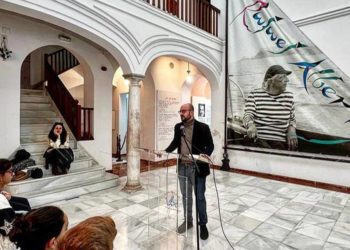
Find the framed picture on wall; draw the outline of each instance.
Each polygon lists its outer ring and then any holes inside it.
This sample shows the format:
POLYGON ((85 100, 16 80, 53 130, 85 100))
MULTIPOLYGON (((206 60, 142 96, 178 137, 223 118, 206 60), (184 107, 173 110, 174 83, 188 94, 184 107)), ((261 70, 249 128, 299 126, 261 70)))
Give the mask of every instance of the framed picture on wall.
POLYGON ((198 117, 205 117, 205 104, 203 103, 199 103, 198 106, 198 117))

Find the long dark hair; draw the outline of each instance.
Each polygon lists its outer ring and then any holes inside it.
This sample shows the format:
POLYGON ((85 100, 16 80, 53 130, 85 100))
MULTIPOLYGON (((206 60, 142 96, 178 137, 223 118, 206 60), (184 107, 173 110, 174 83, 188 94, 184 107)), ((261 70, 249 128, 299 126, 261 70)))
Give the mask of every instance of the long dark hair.
POLYGON ((25 215, 16 219, 13 224, 13 228, 9 235, 10 240, 16 244, 22 250, 45 250, 45 247, 48 241, 60 234, 64 224, 64 212, 60 208, 53 206, 40 207, 42 208, 35 209, 29 212, 25 215))
POLYGON ((0 175, 4 175, 12 166, 12 164, 9 160, 5 159, 0 159, 0 175))
POLYGON ((58 137, 54 132, 55 127, 58 125, 62 126, 62 132, 60 136, 61 144, 64 144, 66 142, 67 136, 67 132, 63 124, 64 123, 59 122, 55 122, 52 128, 49 133, 48 138, 55 142, 56 141, 58 137))

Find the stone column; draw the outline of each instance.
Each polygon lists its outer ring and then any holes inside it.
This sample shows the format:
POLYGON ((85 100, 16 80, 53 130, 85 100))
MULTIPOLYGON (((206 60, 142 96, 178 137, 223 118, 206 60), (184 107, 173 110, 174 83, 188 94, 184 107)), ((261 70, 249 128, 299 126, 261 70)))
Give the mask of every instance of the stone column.
POLYGON ((140 132, 141 126, 140 103, 140 94, 141 86, 140 82, 144 77, 143 75, 131 74, 127 74, 123 76, 126 80, 129 80, 129 86, 128 109, 128 117, 127 146, 127 182, 123 190, 129 192, 136 191, 142 189, 140 182, 140 151, 135 148, 140 148, 140 132))

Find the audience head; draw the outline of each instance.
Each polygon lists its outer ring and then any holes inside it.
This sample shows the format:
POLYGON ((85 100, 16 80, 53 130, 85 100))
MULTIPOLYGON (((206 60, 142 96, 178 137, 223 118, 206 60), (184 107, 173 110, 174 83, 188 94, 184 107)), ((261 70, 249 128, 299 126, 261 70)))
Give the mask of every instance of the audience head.
POLYGON ((9 160, 5 159, 0 159, 0 188, 2 188, 6 185, 11 182, 13 175, 12 164, 9 160))
POLYGON ((59 136, 62 144, 66 141, 67 133, 67 132, 63 124, 64 123, 59 122, 55 122, 51 130, 50 131, 48 138, 52 140, 52 141, 56 141, 59 136))
POLYGON ((78 250, 82 249, 97 250, 113 250, 113 242, 115 237, 117 233, 116 227, 114 221, 110 217, 96 216, 85 220, 74 227, 70 229, 59 239, 58 244, 58 249, 63 250, 78 250))
POLYGON ((11 241, 15 243, 21 250, 52 250, 57 249, 57 241, 58 237, 62 235, 67 230, 68 222, 68 218, 60 208, 53 206, 47 206, 30 211, 25 216, 19 217, 14 221, 13 228, 9 235, 11 241))

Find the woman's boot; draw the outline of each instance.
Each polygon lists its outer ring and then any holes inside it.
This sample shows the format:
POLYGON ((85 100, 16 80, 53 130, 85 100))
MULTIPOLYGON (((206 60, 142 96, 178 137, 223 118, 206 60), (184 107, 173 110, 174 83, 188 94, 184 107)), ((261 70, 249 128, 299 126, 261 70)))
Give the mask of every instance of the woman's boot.
POLYGON ((59 170, 57 165, 55 164, 51 164, 52 166, 52 174, 55 175, 60 175, 61 174, 59 170))

